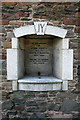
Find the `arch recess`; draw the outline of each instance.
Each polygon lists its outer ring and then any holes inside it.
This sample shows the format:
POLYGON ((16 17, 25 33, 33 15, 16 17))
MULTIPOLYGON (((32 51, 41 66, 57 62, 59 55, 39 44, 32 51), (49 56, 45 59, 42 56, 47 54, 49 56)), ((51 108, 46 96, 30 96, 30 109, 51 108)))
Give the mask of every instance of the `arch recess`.
POLYGON ((40 35, 45 35, 43 34, 47 35, 51 35, 56 36, 61 38, 65 38, 66 34, 67 34, 67 30, 63 29, 64 28, 56 27, 51 25, 47 25, 47 22, 34 22, 34 25, 28 25, 17 28, 13 30, 15 37, 19 37, 27 35, 31 35, 35 34, 40 35), (41 31, 39 33, 39 30, 43 30, 41 31))

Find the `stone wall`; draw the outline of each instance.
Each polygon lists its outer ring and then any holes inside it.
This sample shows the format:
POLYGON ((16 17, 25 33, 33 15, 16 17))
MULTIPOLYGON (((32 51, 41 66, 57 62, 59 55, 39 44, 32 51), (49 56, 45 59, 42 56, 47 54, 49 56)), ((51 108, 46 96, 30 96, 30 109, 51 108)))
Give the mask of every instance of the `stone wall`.
POLYGON ((10 118, 19 117, 19 119, 24 117, 24 118, 28 119, 33 120, 33 118, 38 119, 36 120, 45 118, 47 119, 50 118, 75 118, 75 117, 79 118, 79 111, 80 105, 77 105, 80 103, 79 101, 80 95, 79 91, 80 87, 79 85, 80 71, 80 45, 79 47, 80 41, 80 21, 79 23, 80 15, 80 2, 65 2, 61 3, 57 2, 34 2, 36 3, 28 2, 2 2, 2 5, 0 5, 0 16, 2 11, 2 24, 0 19, 0 47, 1 45, 0 52, 0 66, 1 64, 0 73, 0 88, 2 91, 2 97, 3 103, 2 108, 3 118, 10 118), (74 79, 73 81, 69 81, 69 90, 65 92, 61 91, 54 92, 30 92, 20 91, 12 92, 11 80, 9 82, 6 78, 7 71, 6 70, 7 67, 6 62, 6 50, 7 48, 11 48, 11 39, 13 36, 12 32, 14 28, 17 28, 24 25, 31 24, 32 21, 47 21, 52 24, 56 26, 58 26, 67 29, 68 31, 66 38, 70 38, 70 43, 69 48, 73 49, 74 53, 74 66, 73 64, 74 72, 74 79))

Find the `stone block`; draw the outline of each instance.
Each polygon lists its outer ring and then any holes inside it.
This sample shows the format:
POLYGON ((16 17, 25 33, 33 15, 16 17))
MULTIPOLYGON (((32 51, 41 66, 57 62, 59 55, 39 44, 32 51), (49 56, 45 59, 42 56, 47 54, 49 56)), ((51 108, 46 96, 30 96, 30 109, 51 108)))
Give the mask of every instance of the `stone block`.
POLYGON ((18 111, 24 111, 25 106, 23 105, 15 105, 14 109, 18 111))
POLYGON ((14 2, 5 2, 4 1, 3 6, 7 6, 5 7, 10 6, 14 6, 18 3, 14 2))
POLYGON ((40 5, 36 7, 36 12, 38 13, 42 13, 46 11, 46 9, 44 5, 40 5))
POLYGON ((31 102, 27 102, 26 104, 27 108, 29 106, 37 106, 37 103, 34 101, 29 101, 31 102))
POLYGON ((68 80, 66 80, 62 82, 62 90, 68 90, 68 80))
POLYGON ((12 48, 19 48, 19 40, 16 38, 12 38, 12 48))
POLYGON ((24 54, 22 50, 16 49, 7 49, 7 79, 10 80, 17 80, 17 79, 22 77, 24 73, 24 61, 23 63, 24 59, 24 54))
POLYGON ((0 26, 0 33, 1 33, 5 32, 5 28, 0 26))
POLYGON ((5 41, 6 42, 2 42, 2 45, 4 49, 11 48, 11 42, 5 41))
POLYGON ((63 23, 66 25, 79 25, 79 19, 75 18, 64 18, 63 23))
POLYGON ((50 90, 48 91, 57 90, 61 90, 61 84, 60 83, 58 84, 59 83, 55 84, 29 84, 19 83, 19 90, 23 90, 32 91, 46 91, 50 90))
POLYGON ((61 50, 55 49, 57 50, 53 50, 53 75, 58 78, 64 80, 72 80, 73 78, 73 50, 63 49, 65 50, 61 50), (58 70, 57 68, 58 66, 58 70))
POLYGON ((70 113, 70 111, 78 111, 80 109, 80 105, 75 102, 76 101, 68 100, 64 100, 64 102, 62 104, 60 111, 63 111, 65 113, 70 113))
POLYGON ((18 73, 18 69, 17 56, 18 50, 14 49, 7 49, 7 79, 9 80, 13 80, 18 79, 18 74, 17 71, 18 73))
POLYGON ((0 20, 0 25, 8 25, 9 24, 9 20, 0 20))
POLYGON ((2 110, 11 110, 14 105, 12 102, 12 101, 9 100, 2 103, 2 110))
POLYGON ((54 51, 53 49, 53 76, 54 76, 58 78, 62 79, 62 51, 61 53, 62 50, 55 49, 54 51), (57 70, 57 68, 58 68, 58 69, 57 70))
POLYGON ((46 115, 39 112, 35 112, 37 113, 34 113, 30 116, 30 120, 37 120, 41 119, 46 120, 45 116, 46 115))
POLYGON ((17 80, 13 81, 12 82, 12 90, 15 91, 19 88, 18 87, 17 80))
POLYGON ((73 50, 71 49, 69 50, 62 50, 62 55, 63 53, 62 60, 62 79, 65 80, 73 80, 73 50))
POLYGON ((62 45, 62 49, 69 49, 69 38, 64 38, 63 40, 62 38, 63 44, 62 45))
POLYGON ((22 27, 21 27, 13 30, 14 33, 16 37, 18 37, 31 34, 35 34, 35 30, 33 25, 30 26, 30 25, 22 27))
POLYGON ((21 26, 24 25, 24 21, 16 20, 12 20, 14 21, 9 21, 9 24, 12 25, 17 25, 21 26))
POLYGON ((25 96, 24 95, 25 92, 23 91, 15 91, 15 92, 9 95, 10 99, 14 101, 15 102, 17 102, 13 100, 18 99, 16 100, 20 99, 18 100, 23 100, 25 96))
POLYGON ((53 39, 53 49, 59 49, 57 50, 62 49, 69 49, 69 39, 67 38, 62 39, 58 38, 54 38, 56 39, 53 39))
POLYGON ((7 32, 7 38, 13 38, 14 36, 13 32, 7 32))
POLYGON ((50 35, 58 36, 59 37, 64 38, 67 32, 67 30, 57 27, 53 26, 49 26, 48 24, 46 31, 45 30, 45 34, 50 35))
POLYGON ((6 54, 2 54, 1 56, 0 54, 0 59, 6 59, 6 54))
POLYGON ((49 111, 55 110, 53 111, 59 111, 60 108, 61 107, 53 103, 51 103, 48 108, 49 111))

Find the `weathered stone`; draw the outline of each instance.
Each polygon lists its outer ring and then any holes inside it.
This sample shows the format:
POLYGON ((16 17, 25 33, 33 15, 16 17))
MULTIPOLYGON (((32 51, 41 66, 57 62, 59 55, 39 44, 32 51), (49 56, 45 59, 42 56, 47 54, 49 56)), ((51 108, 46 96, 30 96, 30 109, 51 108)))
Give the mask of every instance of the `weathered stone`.
POLYGON ((0 73, 0 75, 7 75, 7 71, 5 70, 1 70, 0 73))
POLYGON ((7 38, 14 38, 14 36, 13 32, 7 32, 7 38))
POLYGON ((12 101, 6 101, 2 103, 2 110, 11 110, 13 108, 14 104, 13 105, 12 101))
POLYGON ((78 96, 74 93, 72 93, 68 91, 66 92, 60 92, 57 94, 57 98, 66 99, 64 98, 74 99, 78 96))
POLYGON ((33 18, 37 18, 40 17, 39 14, 40 13, 34 13, 33 16, 33 18))
POLYGON ((10 115, 16 115, 17 113, 17 111, 15 110, 11 110, 7 113, 8 117, 10 115))
POLYGON ((46 120, 45 117, 45 115, 40 113, 33 113, 31 117, 30 116, 30 120, 43 120, 41 119, 46 120))
POLYGON ((57 105, 53 103, 51 103, 51 104, 48 108, 49 112, 50 110, 59 111, 60 107, 57 105))
POLYGON ((14 109, 18 111, 24 111, 24 107, 25 109, 24 105, 15 105, 14 109))
POLYGON ((1 4, 4 6, 14 6, 18 3, 14 2, 5 2, 1 4))
POLYGON ((28 112, 45 112, 46 111, 46 107, 42 106, 43 107, 34 106, 36 107, 31 107, 27 108, 26 106, 25 110, 28 112))
POLYGON ((26 106, 25 110, 28 112, 32 112, 35 111, 33 112, 37 111, 35 112, 39 111, 39 109, 36 105, 35 107, 29 107, 27 108, 26 106))
POLYGON ((38 120, 38 118, 35 113, 33 113, 30 118, 30 120, 38 120))
POLYGON ((9 96, 11 100, 16 99, 14 98, 20 99, 24 99, 25 97, 24 96, 24 92, 22 91, 18 91, 11 93, 9 96))
POLYGON ((24 13, 24 17, 29 17, 29 13, 24 13))
POLYGON ((9 117, 7 115, 3 115, 2 113, 2 120, 6 120, 4 119, 9 120, 9 117))
POLYGON ((14 97, 13 102, 18 105, 24 104, 26 100, 24 99, 26 98, 15 98, 14 97))
POLYGON ((30 101, 32 102, 28 102, 27 101, 26 106, 36 106, 38 104, 34 101, 30 101))
POLYGON ((45 119, 45 114, 39 113, 37 111, 36 116, 40 119, 45 119))
POLYGON ((76 49, 80 48, 79 43, 75 42, 77 43, 70 42, 70 49, 76 49))
POLYGON ((79 22, 77 18, 64 18, 63 23, 66 25, 79 25, 79 22))
POLYGON ((12 10, 7 10, 7 12, 12 14, 17 12, 17 9, 16 11, 12 10))
POLYGON ((72 111, 76 111, 80 110, 80 105, 75 102, 76 101, 68 100, 64 100, 64 102, 63 102, 61 107, 60 110, 61 111, 63 111, 65 113, 70 113, 72 111))
POLYGON ((7 17, 7 20, 19 20, 19 14, 15 13, 17 14, 12 15, 14 14, 10 15, 12 16, 7 17))
POLYGON ((28 120, 28 116, 27 112, 21 111, 20 113, 19 110, 17 115, 20 117, 21 120, 28 120))
POLYGON ((1 33, 5 32, 5 28, 0 26, 0 33, 1 33))
POLYGON ((69 30, 66 35, 66 38, 74 38, 75 37, 75 33, 73 31, 69 30))
POLYGON ((11 48, 11 42, 6 41, 2 43, 2 45, 4 49, 11 48))
MULTIPOLYGON (((7 85, 9 89, 9 87, 12 87, 11 82, 6 82, 6 81, 2 83, 2 86, 5 88, 6 88, 7 85)), ((2 93, 3 95, 7 97, 8 93, 5 92, 2 93), (5 94, 7 94, 5 95, 5 94), (4 93, 4 94, 3 93, 4 93)))
POLYGON ((21 17, 20 20, 28 21, 31 20, 30 18, 26 17, 21 17))
POLYGON ((24 9, 20 10, 22 12, 32 12, 32 10, 22 10, 24 9))
POLYGON ((39 97, 43 97, 44 98, 49 96, 46 94, 40 94, 39 97))
POLYGON ((34 25, 34 22, 33 21, 31 22, 32 21, 28 22, 28 21, 23 24, 28 25, 34 25))
POLYGON ((47 106, 47 102, 38 102, 37 105, 41 107, 41 106, 45 106, 43 107, 47 106))
MULTIPOLYGON (((6 54, 2 54, 2 55, 0 55, 0 59, 4 59, 5 60, 6 59, 6 54)), ((4 64, 4 63, 1 63, 4 64)), ((2 62, 3 62, 3 61, 2 62)))
MULTIPOLYGON (((24 23, 24 21, 16 20, 11 20, 13 21, 9 21, 10 26, 11 25, 14 25, 16 27, 15 25, 17 25, 22 26, 24 23)), ((17 27, 18 27, 19 26, 17 26, 17 27)))
POLYGON ((39 5, 38 7, 37 5, 36 12, 38 13, 42 13, 46 11, 46 9, 44 5, 39 5))
POLYGON ((39 18, 48 16, 44 13, 34 13, 33 16, 35 18, 39 18))
POLYGON ((29 98, 30 99, 31 98, 35 98, 35 94, 32 92, 28 92, 26 96, 25 94, 25 98, 29 98))
POLYGON ((3 6, 4 9, 14 9, 14 6, 3 6))

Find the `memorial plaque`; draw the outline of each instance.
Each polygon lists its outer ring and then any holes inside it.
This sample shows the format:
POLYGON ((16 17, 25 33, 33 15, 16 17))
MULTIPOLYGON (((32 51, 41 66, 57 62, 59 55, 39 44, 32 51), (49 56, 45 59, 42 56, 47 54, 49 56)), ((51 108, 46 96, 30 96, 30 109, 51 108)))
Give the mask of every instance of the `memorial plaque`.
POLYGON ((26 73, 29 75, 35 76, 36 75, 40 75, 38 76, 43 75, 52 75, 52 49, 53 43, 51 42, 54 42, 50 39, 51 40, 47 39, 30 39, 28 40, 27 38, 26 43, 26 48, 25 52, 26 56, 25 62, 26 66, 26 73))

